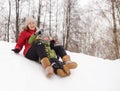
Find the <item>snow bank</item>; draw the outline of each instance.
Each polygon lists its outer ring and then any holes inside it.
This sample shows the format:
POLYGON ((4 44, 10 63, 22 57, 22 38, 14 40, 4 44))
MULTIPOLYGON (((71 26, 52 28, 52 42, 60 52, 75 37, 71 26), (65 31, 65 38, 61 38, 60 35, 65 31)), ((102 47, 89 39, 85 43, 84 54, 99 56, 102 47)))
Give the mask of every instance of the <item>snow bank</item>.
POLYGON ((106 60, 103 59, 90 56, 79 53, 74 53, 67 51, 67 53, 72 57, 70 58, 78 63, 78 68, 71 70, 71 74, 72 73, 69 77, 61 78, 55 75, 51 78, 49 79, 45 77, 44 71, 40 64, 37 63, 27 59, 24 57, 23 56, 21 51, 20 54, 16 54, 11 51, 12 47, 13 49, 15 45, 14 43, 9 43, 1 41, 0 42, 0 91, 120 91, 120 61, 118 60, 114 61, 106 60))

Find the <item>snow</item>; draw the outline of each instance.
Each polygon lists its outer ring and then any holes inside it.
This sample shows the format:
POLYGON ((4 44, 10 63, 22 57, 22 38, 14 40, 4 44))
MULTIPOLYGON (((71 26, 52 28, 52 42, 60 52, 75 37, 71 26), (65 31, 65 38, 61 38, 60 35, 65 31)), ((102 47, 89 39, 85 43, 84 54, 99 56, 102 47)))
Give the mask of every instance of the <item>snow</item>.
POLYGON ((28 58, 23 57, 22 52, 21 52, 18 54, 13 53, 11 50, 15 45, 15 43, 10 43, 2 41, 0 41, 0 91, 120 91, 120 60, 112 60, 103 59, 86 55, 81 53, 75 53, 67 51, 67 52, 71 57, 71 59, 78 63, 78 68, 71 70, 71 75, 67 77, 63 78, 53 75, 53 77, 49 79, 45 77, 44 71, 40 64, 37 63, 27 59, 28 58))

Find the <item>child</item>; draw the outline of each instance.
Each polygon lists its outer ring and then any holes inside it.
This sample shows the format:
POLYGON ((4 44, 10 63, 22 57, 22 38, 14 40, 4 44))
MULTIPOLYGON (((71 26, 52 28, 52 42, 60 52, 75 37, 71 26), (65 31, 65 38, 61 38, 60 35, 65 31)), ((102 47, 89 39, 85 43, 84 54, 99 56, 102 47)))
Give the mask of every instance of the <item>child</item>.
MULTIPOLYGON (((56 54, 54 50, 55 49, 51 49, 50 41, 54 42, 53 41, 55 40, 51 40, 49 36, 45 36, 45 33, 44 36, 46 37, 40 36, 38 36, 34 34, 32 34, 32 35, 29 39, 29 43, 31 44, 35 43, 42 44, 40 43, 44 44, 46 53, 47 53, 47 56, 49 59, 53 68, 54 68, 54 72, 61 77, 66 77, 64 76, 70 75, 70 71, 68 67, 67 68, 67 64, 66 66, 63 62, 59 61, 59 59, 58 59, 56 54)), ((52 44, 53 46, 55 45, 53 44, 52 44)), ((42 59, 38 59, 40 60, 42 59)), ((38 61, 40 62, 42 61, 38 61)))

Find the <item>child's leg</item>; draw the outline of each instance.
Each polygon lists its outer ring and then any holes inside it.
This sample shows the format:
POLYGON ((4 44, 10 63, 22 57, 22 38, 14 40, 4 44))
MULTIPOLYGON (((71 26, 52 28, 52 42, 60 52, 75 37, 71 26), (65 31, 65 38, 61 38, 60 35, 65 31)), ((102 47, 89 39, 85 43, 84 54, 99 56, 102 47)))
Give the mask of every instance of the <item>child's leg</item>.
POLYGON ((45 70, 46 75, 47 77, 51 77, 53 74, 54 73, 53 68, 51 65, 51 64, 48 58, 46 57, 45 57, 41 59, 40 62, 45 70))
POLYGON ((26 57, 32 60, 34 60, 40 62, 45 70, 46 75, 47 77, 51 77, 52 76, 54 72, 53 71, 53 67, 52 69, 51 64, 48 58, 47 57, 46 51, 45 50, 45 46, 41 43, 36 43, 32 45, 30 49, 29 48, 27 55, 26 53, 26 57))
POLYGON ((60 77, 64 77, 70 75, 70 69, 66 66, 65 66, 63 62, 62 62, 57 59, 51 59, 52 64, 55 74, 59 75, 60 77))

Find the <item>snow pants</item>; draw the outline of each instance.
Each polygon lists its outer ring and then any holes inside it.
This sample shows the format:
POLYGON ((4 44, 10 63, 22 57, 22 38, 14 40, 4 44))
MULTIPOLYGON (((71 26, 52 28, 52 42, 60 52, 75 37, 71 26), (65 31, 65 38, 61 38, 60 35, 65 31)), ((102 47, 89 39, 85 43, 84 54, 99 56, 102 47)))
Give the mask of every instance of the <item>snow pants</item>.
MULTIPOLYGON (((45 50, 45 45, 42 43, 38 42, 38 43, 33 44, 28 51, 25 56, 27 58, 31 60, 37 61, 38 63, 40 57, 40 59, 41 59, 48 56, 47 55, 47 54, 45 50)), ((54 49, 57 56, 61 57, 61 58, 66 55, 67 55, 66 51, 64 50, 63 46, 59 45, 57 46, 55 46, 51 49, 54 49)))

